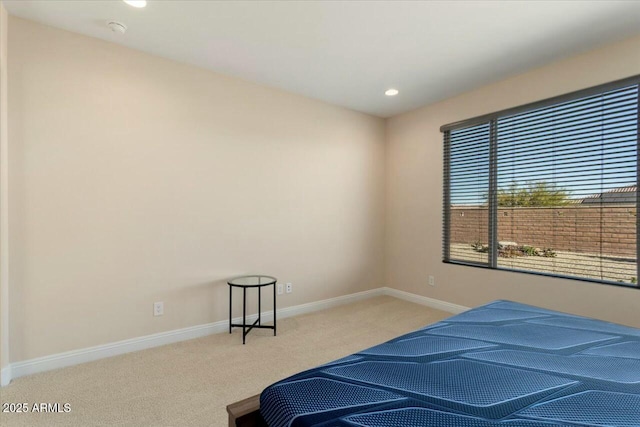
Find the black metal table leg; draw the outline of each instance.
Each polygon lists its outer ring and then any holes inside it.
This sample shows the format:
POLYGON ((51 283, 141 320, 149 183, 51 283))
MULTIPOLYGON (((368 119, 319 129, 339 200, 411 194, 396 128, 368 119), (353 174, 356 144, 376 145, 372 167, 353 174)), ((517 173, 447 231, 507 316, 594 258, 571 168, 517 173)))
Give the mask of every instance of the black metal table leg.
POLYGON ((258 325, 261 325, 261 287, 258 287, 258 325))
POLYGON ((230 286, 229 287, 229 332, 231 335, 232 331, 232 288, 234 287, 230 286))
POLYGON ((273 312, 274 332, 274 336, 276 336, 276 283, 274 283, 273 286, 273 312))
POLYGON ((246 332, 246 288, 243 288, 243 336, 243 345, 245 344, 246 332))

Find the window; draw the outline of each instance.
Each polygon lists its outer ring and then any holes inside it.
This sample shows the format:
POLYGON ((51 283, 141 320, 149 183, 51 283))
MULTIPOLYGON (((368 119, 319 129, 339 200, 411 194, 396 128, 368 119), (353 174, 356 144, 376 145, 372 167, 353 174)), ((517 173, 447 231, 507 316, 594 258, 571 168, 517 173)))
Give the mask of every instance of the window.
POLYGON ((638 287, 637 183, 638 179, 638 87, 640 78, 636 77, 442 127, 444 135, 444 203, 443 262, 572 278, 638 287))

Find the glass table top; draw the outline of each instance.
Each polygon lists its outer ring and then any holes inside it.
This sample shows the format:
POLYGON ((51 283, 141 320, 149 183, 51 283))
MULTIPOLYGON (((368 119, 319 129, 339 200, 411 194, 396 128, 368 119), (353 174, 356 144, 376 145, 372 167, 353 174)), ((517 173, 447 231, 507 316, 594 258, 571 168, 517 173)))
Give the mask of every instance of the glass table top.
POLYGON ((275 277, 263 275, 249 275, 237 277, 232 279, 227 282, 229 285, 244 286, 261 286, 273 284, 278 280, 275 277))

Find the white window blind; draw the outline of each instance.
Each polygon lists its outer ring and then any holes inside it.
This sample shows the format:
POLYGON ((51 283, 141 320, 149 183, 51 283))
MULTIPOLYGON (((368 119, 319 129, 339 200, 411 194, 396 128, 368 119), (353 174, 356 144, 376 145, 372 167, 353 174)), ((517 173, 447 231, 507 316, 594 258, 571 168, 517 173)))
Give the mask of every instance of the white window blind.
POLYGON ((554 99, 444 127, 444 218, 443 243, 444 261, 633 286, 637 286, 638 273, 637 233, 638 129, 638 77, 554 99))

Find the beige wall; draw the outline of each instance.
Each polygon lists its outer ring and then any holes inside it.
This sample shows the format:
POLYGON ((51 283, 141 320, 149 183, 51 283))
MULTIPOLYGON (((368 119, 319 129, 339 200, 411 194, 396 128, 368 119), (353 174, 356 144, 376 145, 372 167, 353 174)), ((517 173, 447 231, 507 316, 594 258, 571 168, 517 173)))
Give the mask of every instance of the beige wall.
POLYGON ((8 119, 7 104, 8 100, 7 89, 8 27, 8 14, 2 2, 0 2, 0 369, 4 368, 9 365, 8 326, 8 221, 7 211, 8 191, 7 181, 8 173, 8 125, 8 119))
POLYGON ((634 75, 640 74, 640 36, 543 67, 519 76, 389 119, 387 129, 386 276, 388 285, 402 290, 467 306, 473 306, 497 299, 509 299, 640 327, 640 291, 611 286, 445 264, 441 263, 442 193, 442 135, 438 129, 442 125, 634 75), (427 286, 427 277, 430 273, 436 277, 436 287, 427 286))
POLYGON ((229 315, 226 277, 260 271, 293 283, 294 293, 279 298, 279 308, 380 287, 384 284, 384 120, 160 58, 10 16, 10 77, 11 241, 11 362, 224 319, 229 315), (152 317, 153 301, 165 301, 165 316, 152 317))

